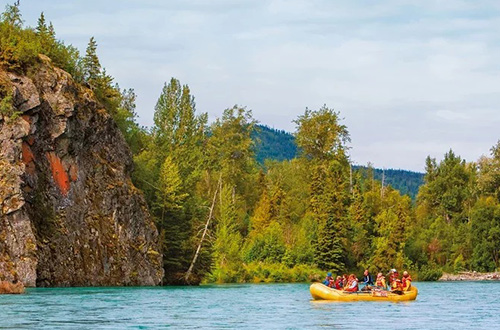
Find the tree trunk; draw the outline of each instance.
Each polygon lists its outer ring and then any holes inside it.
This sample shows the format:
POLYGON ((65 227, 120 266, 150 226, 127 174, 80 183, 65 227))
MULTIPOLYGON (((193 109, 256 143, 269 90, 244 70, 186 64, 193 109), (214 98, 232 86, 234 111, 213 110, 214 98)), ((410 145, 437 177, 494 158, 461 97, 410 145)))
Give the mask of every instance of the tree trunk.
POLYGON ((207 233, 210 222, 213 216, 213 211, 215 206, 217 194, 219 191, 219 187, 221 184, 221 176, 219 179, 219 183, 216 188, 213 199, 212 204, 210 208, 209 215, 205 224, 204 230, 198 246, 192 261, 184 277, 184 281, 188 284, 190 283, 190 279, 193 269, 202 247, 205 237, 207 233))

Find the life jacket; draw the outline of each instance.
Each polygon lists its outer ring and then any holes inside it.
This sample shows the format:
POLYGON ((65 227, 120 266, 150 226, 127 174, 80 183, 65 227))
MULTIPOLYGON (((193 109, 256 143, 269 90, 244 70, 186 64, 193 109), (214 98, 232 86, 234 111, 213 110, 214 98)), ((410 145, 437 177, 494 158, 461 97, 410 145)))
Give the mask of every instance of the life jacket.
POLYGON ((335 282, 335 287, 337 290, 341 290, 343 287, 343 280, 341 279, 337 279, 335 282))
POLYGON ((348 281, 347 286, 344 287, 344 290, 350 292, 354 292, 358 291, 358 281, 356 279, 352 279, 354 280, 348 281))
POLYGON ((378 277, 376 281, 376 286, 379 287, 383 287, 387 286, 385 284, 385 279, 382 275, 382 277, 378 277))
POLYGON ((391 284, 391 288, 394 290, 398 290, 402 289, 402 284, 401 280, 396 277, 392 280, 391 284))
POLYGON ((407 277, 404 277, 403 275, 402 282, 402 288, 404 291, 408 291, 409 290, 411 286, 411 282, 412 280, 409 274, 407 277))

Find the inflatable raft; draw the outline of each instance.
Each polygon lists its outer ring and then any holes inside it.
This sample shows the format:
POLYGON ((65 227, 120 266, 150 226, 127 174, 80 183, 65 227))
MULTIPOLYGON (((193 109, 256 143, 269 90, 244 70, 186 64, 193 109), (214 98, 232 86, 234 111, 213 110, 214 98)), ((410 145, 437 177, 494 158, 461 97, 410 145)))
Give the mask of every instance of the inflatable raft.
POLYGON ((389 291, 368 291, 348 292, 331 288, 328 287, 321 283, 313 283, 310 287, 310 291, 314 300, 346 301, 389 301, 394 302, 415 300, 418 293, 417 287, 411 286, 410 291, 405 291, 401 294, 393 293, 389 291))

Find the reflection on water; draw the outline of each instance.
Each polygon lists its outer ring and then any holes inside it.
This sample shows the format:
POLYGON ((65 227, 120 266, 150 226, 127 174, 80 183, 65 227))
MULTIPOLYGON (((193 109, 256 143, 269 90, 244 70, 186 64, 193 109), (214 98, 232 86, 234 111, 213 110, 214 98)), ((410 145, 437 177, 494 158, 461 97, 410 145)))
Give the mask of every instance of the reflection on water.
POLYGON ((254 329, 305 329, 318 328, 351 329, 496 329, 500 323, 500 301, 498 294, 500 290, 500 282, 455 282, 451 283, 414 283, 420 291, 416 301, 400 303, 382 302, 321 302, 311 301, 307 284, 260 284, 187 287, 133 288, 79 288, 29 289, 25 295, 0 295, 0 309, 2 313, 0 328, 63 329, 121 329, 125 328, 148 329, 169 327, 173 328, 254 329))

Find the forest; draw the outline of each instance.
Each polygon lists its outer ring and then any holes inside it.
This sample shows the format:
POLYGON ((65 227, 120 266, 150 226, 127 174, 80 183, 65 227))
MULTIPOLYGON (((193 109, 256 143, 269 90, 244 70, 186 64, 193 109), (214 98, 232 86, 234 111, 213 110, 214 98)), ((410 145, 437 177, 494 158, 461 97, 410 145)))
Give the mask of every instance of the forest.
MULTIPOLYGON (((281 161, 286 160, 290 160, 297 157, 299 152, 293 135, 285 131, 272 128, 265 125, 257 124, 252 136, 255 146, 257 162, 263 165, 267 159, 281 161)), ((366 166, 352 165, 353 171, 357 171, 371 166, 376 180, 383 181, 384 185, 389 185, 398 190, 404 195, 408 195, 415 201, 419 188, 424 182, 424 174, 422 173, 398 169, 384 169, 374 168, 370 163, 366 166)))
MULTIPOLYGON (((165 284, 200 283, 307 281, 331 271, 335 273, 358 272, 365 268, 385 272, 392 268, 410 270, 419 280, 435 280, 444 272, 455 272, 464 270, 493 271, 500 268, 500 143, 493 146, 489 155, 469 163, 451 150, 445 151, 441 161, 428 157, 425 161, 425 176, 414 202, 407 194, 381 183, 379 173, 370 167, 360 167, 353 171, 348 151, 350 139, 349 130, 342 122, 340 113, 326 105, 318 109, 305 109, 303 114, 294 119, 296 129, 286 148, 295 156, 265 160, 257 156, 256 130, 261 130, 261 141, 266 139, 267 128, 260 126, 250 110, 240 105, 229 106, 216 121, 208 122, 208 114, 196 108, 194 94, 187 85, 174 78, 166 79, 154 109, 154 126, 142 128, 137 121, 134 90, 120 88, 102 66, 97 55, 97 40, 92 36, 84 53, 58 39, 52 24, 41 14, 35 27, 24 26, 18 3, 7 6, 0 20, 0 65, 7 70, 29 74, 29 68, 37 65, 38 53, 50 57, 54 64, 71 74, 74 80, 90 87, 101 104, 114 119, 130 147, 134 160, 133 182, 144 194, 161 236, 165 284)), ((16 116, 11 111, 12 94, 8 90, 0 89, 0 112, 3 117, 16 116)), ((271 153, 283 146, 269 144, 271 153)))

